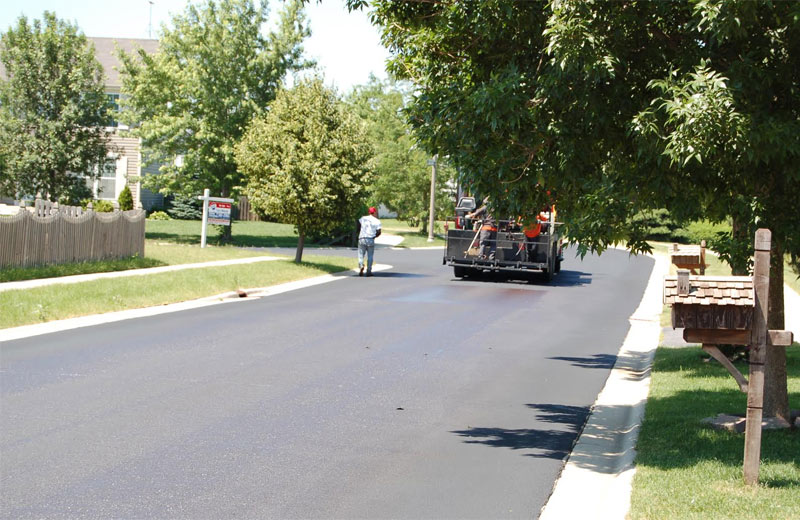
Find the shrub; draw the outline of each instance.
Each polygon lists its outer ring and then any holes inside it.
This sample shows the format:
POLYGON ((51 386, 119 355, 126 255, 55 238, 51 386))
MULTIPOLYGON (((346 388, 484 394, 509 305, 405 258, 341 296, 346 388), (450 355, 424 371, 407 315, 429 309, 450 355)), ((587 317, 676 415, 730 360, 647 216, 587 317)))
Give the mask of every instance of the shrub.
POLYGON ((156 211, 148 215, 147 219, 150 220, 172 220, 172 219, 166 212, 162 211, 156 211))
POLYGON ((719 223, 715 224, 707 221, 697 221, 689 224, 685 230, 688 236, 689 242, 695 244, 699 244, 702 240, 706 240, 707 244, 710 246, 712 242, 717 239, 718 232, 728 234, 731 230, 731 226, 726 223, 719 223))
POLYGON ((170 206, 167 211, 171 217, 181 220, 200 220, 202 217, 202 202, 192 195, 185 195, 176 193, 171 200, 170 206))
POLYGON ((714 224, 707 221, 697 221, 682 225, 673 219, 667 209, 660 209, 641 213, 634 217, 633 221, 643 226, 646 239, 650 240, 694 244, 700 244, 701 240, 705 240, 709 246, 715 241, 720 233, 729 233, 731 228, 729 224, 723 223, 714 224))
POLYGON ((133 197, 131 191, 127 185, 126 185, 120 193, 118 199, 119 209, 122 211, 133 210, 133 197))
POLYGON ((84 200, 80 202, 83 209, 87 209, 90 202, 92 205, 92 210, 99 213, 102 212, 113 212, 115 208, 113 204, 109 201, 103 200, 84 200))
POLYGON ((668 210, 664 209, 659 209, 640 213, 633 218, 633 222, 643 227, 646 239, 660 241, 684 242, 687 237, 681 237, 681 232, 675 233, 679 226, 671 217, 668 210))

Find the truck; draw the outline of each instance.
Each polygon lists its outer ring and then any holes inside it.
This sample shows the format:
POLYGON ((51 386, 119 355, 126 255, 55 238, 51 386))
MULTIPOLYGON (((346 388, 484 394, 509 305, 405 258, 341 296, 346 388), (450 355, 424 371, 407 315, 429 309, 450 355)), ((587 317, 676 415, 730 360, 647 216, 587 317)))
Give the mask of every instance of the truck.
POLYGON ((528 279, 534 277, 542 278, 549 282, 560 271, 563 258, 563 241, 559 231, 560 223, 555 221, 556 213, 549 208, 539 213, 537 224, 526 226, 520 219, 496 220, 497 224, 496 236, 481 248, 480 239, 480 231, 483 221, 470 219, 469 215, 476 209, 477 205, 474 197, 461 197, 455 209, 455 215, 445 221, 446 243, 442 265, 452 266, 456 278, 475 277, 485 272, 500 272, 512 278, 528 279))

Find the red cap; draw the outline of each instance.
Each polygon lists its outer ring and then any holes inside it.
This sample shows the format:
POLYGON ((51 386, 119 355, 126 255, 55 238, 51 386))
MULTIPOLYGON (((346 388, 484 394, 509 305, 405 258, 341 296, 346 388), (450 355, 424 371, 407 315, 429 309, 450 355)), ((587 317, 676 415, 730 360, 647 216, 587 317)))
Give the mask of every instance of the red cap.
POLYGON ((377 213, 377 209, 374 207, 370 207, 368 211, 370 215, 371 214, 375 214, 377 213))

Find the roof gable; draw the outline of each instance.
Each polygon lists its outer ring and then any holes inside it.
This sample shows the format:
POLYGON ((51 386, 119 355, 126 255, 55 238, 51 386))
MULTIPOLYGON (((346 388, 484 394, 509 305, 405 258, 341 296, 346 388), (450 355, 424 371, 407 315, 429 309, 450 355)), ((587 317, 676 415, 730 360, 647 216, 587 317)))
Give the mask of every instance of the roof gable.
POLYGON ((122 84, 119 72, 120 64, 116 54, 118 48, 130 54, 140 48, 149 54, 154 54, 158 49, 159 40, 151 39, 109 38, 91 37, 87 39, 94 44, 97 59, 104 70, 106 77, 105 85, 108 87, 120 88, 122 84))

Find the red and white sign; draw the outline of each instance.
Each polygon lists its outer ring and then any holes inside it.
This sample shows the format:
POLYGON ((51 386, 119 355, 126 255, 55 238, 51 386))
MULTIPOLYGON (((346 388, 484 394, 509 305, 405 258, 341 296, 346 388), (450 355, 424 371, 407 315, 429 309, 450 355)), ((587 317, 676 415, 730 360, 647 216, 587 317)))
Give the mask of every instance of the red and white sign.
POLYGON ((208 203, 208 223, 219 225, 230 225, 232 204, 229 202, 223 202, 211 200, 208 203))

